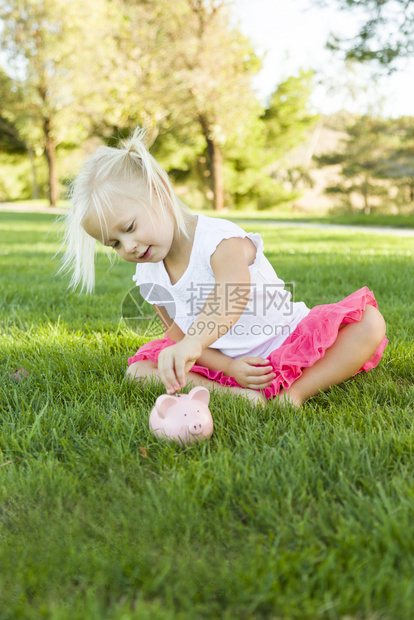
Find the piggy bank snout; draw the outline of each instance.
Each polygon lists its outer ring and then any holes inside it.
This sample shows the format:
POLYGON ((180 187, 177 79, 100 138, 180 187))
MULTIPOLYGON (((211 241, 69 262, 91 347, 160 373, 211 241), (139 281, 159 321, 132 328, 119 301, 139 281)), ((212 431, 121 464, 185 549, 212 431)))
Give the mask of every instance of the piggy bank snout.
POLYGON ((197 435, 203 432, 204 428, 204 426, 200 423, 189 424, 189 432, 193 435, 197 435))
POLYGON ((206 413, 205 415, 198 416, 194 419, 190 421, 188 426, 189 432, 193 435, 200 435, 203 431, 207 429, 209 421, 209 417, 206 413))

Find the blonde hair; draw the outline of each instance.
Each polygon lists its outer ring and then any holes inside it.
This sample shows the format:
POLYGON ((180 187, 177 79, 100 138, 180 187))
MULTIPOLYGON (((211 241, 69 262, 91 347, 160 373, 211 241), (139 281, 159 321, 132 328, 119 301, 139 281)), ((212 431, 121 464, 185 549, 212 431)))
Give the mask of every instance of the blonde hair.
POLYGON ((129 138, 120 142, 117 148, 102 146, 84 162, 80 172, 70 187, 71 207, 68 214, 64 216, 65 230, 63 243, 66 247, 60 272, 71 272, 70 287, 76 288, 80 284, 82 289, 89 293, 93 291, 95 280, 95 269, 94 260, 97 242, 85 232, 82 224, 93 209, 97 214, 102 232, 105 225, 105 209, 111 212, 114 198, 131 197, 131 184, 144 185, 148 191, 151 204, 154 192, 164 216, 169 209, 174 218, 179 232, 188 237, 185 214, 190 212, 174 193, 171 183, 166 172, 148 151, 144 143, 145 130, 138 127, 129 138))

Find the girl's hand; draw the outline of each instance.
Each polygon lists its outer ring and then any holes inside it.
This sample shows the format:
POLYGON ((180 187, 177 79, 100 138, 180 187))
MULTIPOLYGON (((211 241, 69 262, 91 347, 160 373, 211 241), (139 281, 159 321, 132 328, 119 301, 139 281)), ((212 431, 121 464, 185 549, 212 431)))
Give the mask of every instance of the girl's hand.
POLYGON ((232 360, 229 366, 228 374, 233 377, 241 386, 246 388, 260 390, 270 386, 272 381, 276 375, 273 371, 273 367, 268 360, 261 357, 252 357, 247 356, 232 360))
POLYGON ((175 393, 186 385, 185 374, 190 371, 192 367, 200 356, 202 352, 202 346, 198 339, 194 337, 185 337, 180 342, 161 351, 158 358, 158 369, 161 379, 165 386, 168 394, 175 393))

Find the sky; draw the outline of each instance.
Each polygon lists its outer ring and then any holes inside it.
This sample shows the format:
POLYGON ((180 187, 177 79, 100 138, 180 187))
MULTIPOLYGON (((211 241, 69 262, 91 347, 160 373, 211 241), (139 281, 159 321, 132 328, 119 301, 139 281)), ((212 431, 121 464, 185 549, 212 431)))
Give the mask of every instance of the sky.
POLYGON ((316 84, 312 98, 312 103, 317 111, 330 114, 342 109, 362 113, 370 112, 390 116, 414 115, 414 61, 401 61, 398 70, 391 75, 375 80, 371 77, 372 65, 365 67, 358 62, 348 72, 338 55, 326 49, 326 42, 330 33, 350 37, 358 31, 359 17, 352 11, 340 11, 335 3, 331 0, 326 8, 317 8, 313 0, 234 0, 233 9, 234 22, 251 41, 257 53, 265 55, 262 71, 254 80, 254 85, 260 98, 264 100, 284 78, 298 73, 300 68, 313 69, 316 73, 316 84))

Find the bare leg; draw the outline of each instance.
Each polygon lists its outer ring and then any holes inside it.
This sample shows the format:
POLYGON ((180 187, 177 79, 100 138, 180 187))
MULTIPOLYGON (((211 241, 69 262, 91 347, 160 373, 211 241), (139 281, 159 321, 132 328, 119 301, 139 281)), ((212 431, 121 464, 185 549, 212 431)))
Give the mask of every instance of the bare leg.
MULTIPOLYGON (((263 404, 267 400, 259 391, 245 388, 235 387, 228 387, 208 379, 194 372, 190 372, 186 374, 187 383, 192 383, 196 386, 201 385, 207 388, 210 392, 216 391, 230 394, 231 395, 240 395, 254 404, 263 404)), ((134 380, 138 382, 143 379, 152 377, 157 378, 161 381, 158 371, 156 363, 146 360, 141 360, 130 365, 126 375, 129 380, 134 380)))
POLYGON ((300 378, 292 384, 290 388, 280 395, 281 400, 286 399, 298 407, 308 398, 316 394, 342 382, 355 374, 373 354, 385 336, 385 322, 379 311, 372 306, 367 306, 364 311, 360 322, 345 325, 340 329, 337 340, 325 353, 324 357, 319 360, 312 366, 304 369, 300 378))

